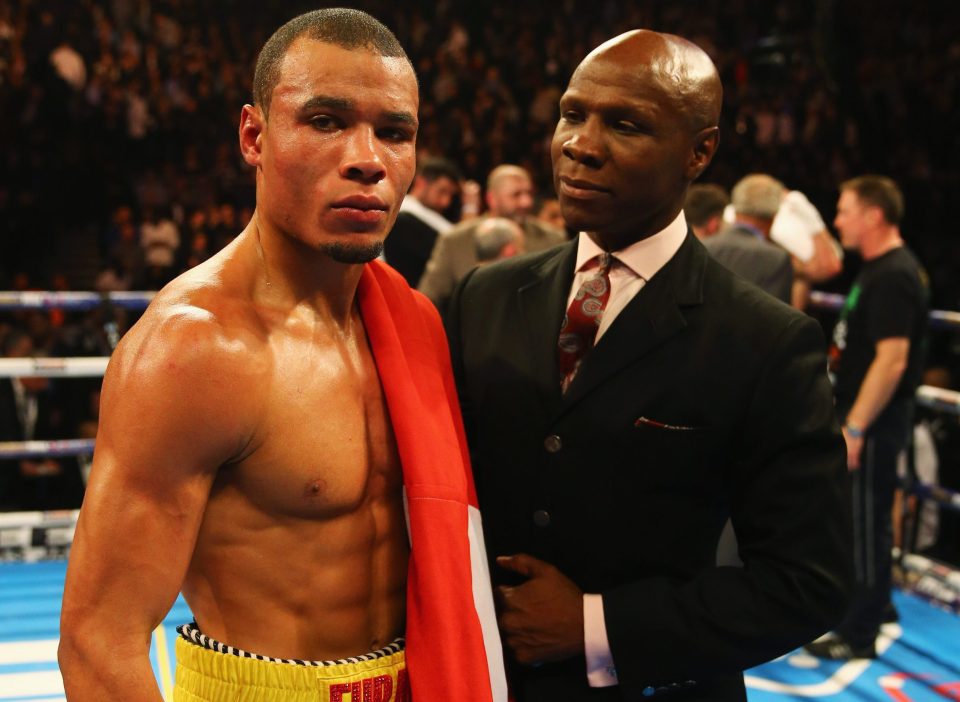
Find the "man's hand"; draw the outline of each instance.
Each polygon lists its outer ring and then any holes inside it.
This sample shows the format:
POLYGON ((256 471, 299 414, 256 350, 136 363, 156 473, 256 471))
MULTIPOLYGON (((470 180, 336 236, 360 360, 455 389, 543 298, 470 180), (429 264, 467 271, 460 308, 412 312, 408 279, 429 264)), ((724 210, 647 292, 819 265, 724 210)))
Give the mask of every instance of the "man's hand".
POLYGON ((498 621, 503 638, 518 663, 529 665, 566 659, 584 652, 583 593, 575 584, 552 565, 525 554, 497 557, 497 565, 526 577, 527 581, 516 587, 503 586, 496 588, 500 610, 498 621))
POLYGON ((853 471, 859 469, 860 465, 860 458, 862 451, 864 440, 862 436, 853 436, 845 425, 842 431, 846 443, 847 455, 847 463, 848 471, 853 471))

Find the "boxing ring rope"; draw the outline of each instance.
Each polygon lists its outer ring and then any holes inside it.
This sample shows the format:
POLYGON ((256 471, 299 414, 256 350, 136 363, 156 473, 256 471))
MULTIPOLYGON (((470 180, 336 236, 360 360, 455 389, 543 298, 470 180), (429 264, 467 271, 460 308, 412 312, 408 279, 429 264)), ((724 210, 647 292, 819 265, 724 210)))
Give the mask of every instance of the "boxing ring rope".
MULTIPOLYGON (((844 295, 813 290, 810 294, 810 304, 815 307, 832 311, 840 311, 846 299, 844 295)), ((945 328, 960 329, 960 311, 930 310, 929 315, 930 327, 940 329, 945 328)))
POLYGON ((58 358, 38 357, 0 358, 0 377, 6 378, 25 377, 67 378, 84 377, 103 377, 110 357, 72 357, 58 358))
POLYGON ((0 311, 9 311, 27 309, 57 309, 73 311, 83 311, 97 308, 106 304, 126 309, 141 310, 145 308, 157 293, 149 291, 128 291, 104 293, 86 292, 20 291, 0 291, 0 311))
POLYGON ((94 450, 94 439, 70 439, 68 440, 54 440, 48 441, 36 440, 17 442, 0 442, 0 460, 9 460, 27 458, 35 458, 92 455, 94 450))

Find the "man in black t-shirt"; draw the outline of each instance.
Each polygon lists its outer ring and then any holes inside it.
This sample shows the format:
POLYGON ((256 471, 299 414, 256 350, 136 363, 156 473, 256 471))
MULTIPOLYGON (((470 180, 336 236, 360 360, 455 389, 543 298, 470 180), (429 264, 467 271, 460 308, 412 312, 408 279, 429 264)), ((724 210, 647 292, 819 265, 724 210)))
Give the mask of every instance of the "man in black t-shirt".
POLYGON ((858 588, 846 618, 831 636, 807 646, 808 651, 820 657, 838 659, 875 657, 875 641, 886 610, 890 608, 892 531, 891 516, 898 454, 906 447, 912 421, 913 398, 923 370, 927 318, 928 280, 925 270, 905 246, 898 227, 903 213, 903 196, 894 182, 886 177, 867 175, 842 183, 835 223, 845 248, 859 250, 864 264, 847 297, 834 331, 830 354, 830 370, 834 380, 838 414, 842 419, 853 486, 854 560, 858 588))

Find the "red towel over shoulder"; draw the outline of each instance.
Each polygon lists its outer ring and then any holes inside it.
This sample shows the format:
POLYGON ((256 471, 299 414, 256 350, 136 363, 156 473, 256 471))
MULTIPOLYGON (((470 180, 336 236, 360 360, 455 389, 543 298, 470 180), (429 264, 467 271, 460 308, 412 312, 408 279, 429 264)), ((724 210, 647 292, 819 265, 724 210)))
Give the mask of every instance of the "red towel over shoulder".
POLYGON ((426 297, 411 290, 400 274, 377 261, 365 265, 358 289, 358 302, 388 407, 402 465, 411 548, 407 587, 406 660, 413 702, 449 699, 461 702, 504 702, 507 698, 502 652, 498 635, 475 490, 445 335, 437 311, 426 297))

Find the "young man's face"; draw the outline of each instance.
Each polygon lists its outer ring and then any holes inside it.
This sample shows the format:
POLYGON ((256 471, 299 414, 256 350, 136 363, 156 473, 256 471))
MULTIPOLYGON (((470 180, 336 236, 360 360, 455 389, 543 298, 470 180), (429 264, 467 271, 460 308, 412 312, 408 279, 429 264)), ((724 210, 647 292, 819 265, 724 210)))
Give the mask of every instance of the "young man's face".
MULTIPOLYGON (((291 45, 281 64, 280 77, 273 93, 266 121, 256 108, 245 108, 244 120, 262 119, 255 148, 244 149, 247 160, 257 167, 258 213, 266 225, 342 262, 363 262, 377 257, 415 172, 415 139, 417 131, 418 89, 412 68, 405 59, 385 57, 364 49, 351 50, 301 37, 291 45)), ((246 137, 241 124, 241 142, 246 137)))
POLYGON ((444 212, 451 204, 459 189, 459 185, 454 181, 447 177, 441 176, 430 182, 426 182, 422 190, 422 194, 419 198, 420 202, 426 207, 440 213, 444 212))

